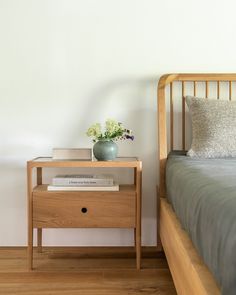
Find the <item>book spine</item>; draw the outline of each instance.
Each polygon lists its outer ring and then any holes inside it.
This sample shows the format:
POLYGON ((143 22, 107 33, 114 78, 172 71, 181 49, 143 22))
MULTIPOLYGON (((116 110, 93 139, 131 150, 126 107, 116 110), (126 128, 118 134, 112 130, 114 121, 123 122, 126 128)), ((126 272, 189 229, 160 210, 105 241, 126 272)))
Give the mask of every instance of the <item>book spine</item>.
POLYGON ((54 148, 53 151, 52 158, 55 160, 76 160, 91 160, 92 158, 92 149, 90 148, 66 149, 60 149, 54 148))
POLYGON ((58 186, 48 185, 48 186, 47 190, 50 191, 119 191, 119 185, 107 186, 100 186, 102 187, 96 186, 97 187, 89 186, 58 186))
POLYGON ((111 186, 114 184, 113 179, 74 179, 64 178, 66 179, 60 178, 53 178, 52 183, 52 185, 63 186, 111 186))

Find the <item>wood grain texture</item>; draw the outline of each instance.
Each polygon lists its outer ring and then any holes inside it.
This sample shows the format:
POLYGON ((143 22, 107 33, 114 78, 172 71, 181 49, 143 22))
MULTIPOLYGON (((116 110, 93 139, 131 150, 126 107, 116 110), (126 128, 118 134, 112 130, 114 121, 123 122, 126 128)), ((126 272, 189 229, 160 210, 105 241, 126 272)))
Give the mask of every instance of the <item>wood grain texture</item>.
POLYGON ((221 98, 220 97, 220 81, 217 81, 217 99, 221 98))
POLYGON ((43 168, 45 167, 50 168, 60 167, 62 168, 71 167, 71 168, 75 167, 88 168, 114 168, 112 167, 121 168, 134 168, 138 166, 139 166, 140 162, 138 158, 136 157, 129 157, 131 158, 122 157, 118 158, 113 161, 78 161, 72 160, 74 161, 66 160, 54 160, 53 161, 51 157, 46 158, 40 157, 39 157, 29 161, 28 160, 28 165, 33 168, 33 167, 38 168, 36 167, 43 168), (43 160, 47 159, 47 161, 43 160))
POLYGON ((194 96, 196 96, 197 90, 197 83, 198 82, 194 81, 194 87, 193 85, 194 89, 194 96))
POLYGON ((28 267, 30 271, 32 269, 33 257, 33 209, 32 194, 33 190, 32 185, 32 167, 31 167, 29 162, 27 162, 27 187, 28 205, 28 267))
POLYGON ((165 168, 167 156, 167 136, 166 115, 166 108, 165 93, 166 79, 168 79, 168 76, 162 76, 159 81, 158 86, 157 95, 158 99, 157 103, 158 107, 158 113, 157 111, 158 119, 157 117, 158 123, 158 140, 159 150, 158 148, 159 154, 159 163, 160 167, 159 171, 160 175, 160 179, 159 192, 160 196, 165 196, 165 168))
MULTIPOLYGON (((160 223, 158 220, 157 224, 160 228, 160 234, 163 247, 168 259, 169 264, 177 290, 179 295, 216 295, 220 294, 219 289, 215 281, 196 251, 186 234, 182 232, 177 219, 174 213, 170 211, 164 199, 162 199, 160 209, 160 223)), ((167 97, 166 87, 170 84, 171 89, 170 94, 172 104, 174 101, 174 95, 172 85, 176 80, 182 82, 182 92, 186 95, 192 95, 192 93, 186 93, 184 86, 184 82, 193 82, 193 89, 194 95, 197 95, 197 90, 198 82, 205 82, 205 96, 208 97, 209 91, 209 81, 216 85, 217 98, 220 98, 221 92, 221 82, 229 82, 229 99, 232 99, 232 82, 236 82, 236 74, 189 74, 168 74, 161 77, 158 84, 158 133, 159 155, 159 173, 160 177, 157 204, 159 204, 159 198, 166 198, 165 170, 168 151, 167 144, 168 140, 167 136, 170 134, 171 149, 173 146, 172 138, 174 138, 173 129, 170 123, 170 133, 167 129, 166 101, 167 97)), ((182 139, 182 147, 184 150, 184 142, 182 139)), ((182 100, 182 110, 185 110, 182 100)), ((175 114, 171 114, 172 119, 175 114)), ((182 113, 182 120, 184 118, 182 113)))
POLYGON ((205 97, 208 98, 209 90, 209 83, 207 80, 205 83, 205 97))
POLYGON ((135 252, 133 247, 125 247, 119 248, 115 247, 89 248, 78 248, 74 247, 70 248, 57 247, 55 248, 44 248, 44 253, 39 253, 35 252, 34 257, 36 268, 35 272, 27 272, 26 248, 0 248, 0 294, 9 295, 21 294, 28 295, 71 295, 75 294, 96 295, 142 295, 176 295, 176 293, 170 273, 165 258, 162 253, 157 253, 156 249, 146 248, 143 249, 143 268, 141 272, 134 269, 135 263, 135 252))
POLYGON ((198 82, 213 81, 225 81, 223 82, 232 81, 236 81, 236 73, 176 73, 172 74, 166 74, 162 76, 161 77, 159 81, 161 82, 162 86, 168 85, 170 83, 174 81, 194 81, 198 82))
POLYGON ((141 204, 142 172, 142 162, 136 157, 119 157, 112 161, 56 161, 49 157, 39 157, 27 162, 28 179, 28 226, 28 267, 31 271, 33 267, 33 227, 38 228, 38 252, 42 252, 42 228, 133 228, 135 233, 136 265, 137 270, 141 268, 141 214, 142 208, 141 204), (107 191, 47 191, 47 185, 43 184, 42 177, 44 168, 52 168, 52 167, 85 168, 131 168, 134 172, 134 184, 128 185, 120 185, 120 190, 111 192, 107 191), (32 190, 32 170, 36 170, 37 187, 32 190))
POLYGON ((94 192, 85 191, 81 192, 73 191, 74 192, 62 191, 57 192, 47 191, 47 185, 42 185, 34 189, 33 194, 33 226, 43 228, 93 228, 102 227, 128 228, 132 228, 136 227, 136 212, 135 208, 136 198, 135 187, 131 185, 123 186, 119 192, 94 192), (81 212, 84 208, 86 212, 81 212))
POLYGON ((232 81, 229 81, 229 99, 231 102, 232 98, 232 81))
POLYGON ((190 239, 187 234, 182 228, 177 218, 170 205, 164 198, 161 199, 160 222, 160 234, 162 243, 167 259, 178 294, 185 295, 221 295, 220 291, 212 275, 196 251, 190 239))
POLYGON ((174 146, 174 137, 173 139, 174 131, 174 113, 173 96, 173 83, 170 83, 170 147, 171 151, 173 150, 174 146))
POLYGON ((185 121, 185 83, 186 82, 182 81, 182 149, 185 150, 185 124, 186 126, 185 121))
MULTIPOLYGON (((42 252, 42 228, 38 228, 37 231, 37 238, 38 252, 42 252)), ((42 185, 42 169, 43 168, 39 167, 37 168, 36 169, 37 181, 37 185, 42 185)))
POLYGON ((142 192, 142 166, 140 165, 136 170, 136 206, 135 210, 136 214, 136 220, 135 237, 136 257, 136 268, 139 269, 141 268, 141 216, 142 192))

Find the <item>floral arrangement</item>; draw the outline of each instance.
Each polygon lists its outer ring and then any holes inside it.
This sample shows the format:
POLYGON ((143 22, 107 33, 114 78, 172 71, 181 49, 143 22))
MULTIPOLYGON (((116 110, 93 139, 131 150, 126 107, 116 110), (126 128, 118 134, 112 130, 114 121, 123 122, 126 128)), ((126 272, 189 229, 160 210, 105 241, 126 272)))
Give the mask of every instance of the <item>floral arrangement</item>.
POLYGON ((87 135, 88 136, 93 138, 93 142, 96 142, 100 140, 109 140, 113 141, 120 140, 125 140, 127 139, 134 140, 134 136, 132 135, 132 131, 123 127, 122 123, 118 122, 115 120, 111 119, 107 119, 105 122, 105 126, 103 129, 100 123, 96 123, 94 124, 89 128, 88 129, 86 133, 87 135))

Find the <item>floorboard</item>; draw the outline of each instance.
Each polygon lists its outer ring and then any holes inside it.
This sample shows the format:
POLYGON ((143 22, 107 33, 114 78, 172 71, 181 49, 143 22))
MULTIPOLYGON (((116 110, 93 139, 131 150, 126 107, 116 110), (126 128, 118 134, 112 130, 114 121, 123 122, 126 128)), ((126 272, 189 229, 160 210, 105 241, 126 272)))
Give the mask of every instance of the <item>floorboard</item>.
POLYGON ((135 294, 149 295, 153 294, 160 295, 176 295, 176 293, 164 254, 155 251, 151 248, 143 249, 142 268, 139 272, 135 268, 135 254, 132 248, 103 247, 101 248, 75 248, 52 247, 43 249, 43 253, 38 253, 36 249, 34 251, 34 270, 30 272, 27 269, 27 253, 25 248, 0 248, 0 295, 16 294, 29 295, 72 295, 76 294, 87 295, 124 295, 137 295, 135 294))

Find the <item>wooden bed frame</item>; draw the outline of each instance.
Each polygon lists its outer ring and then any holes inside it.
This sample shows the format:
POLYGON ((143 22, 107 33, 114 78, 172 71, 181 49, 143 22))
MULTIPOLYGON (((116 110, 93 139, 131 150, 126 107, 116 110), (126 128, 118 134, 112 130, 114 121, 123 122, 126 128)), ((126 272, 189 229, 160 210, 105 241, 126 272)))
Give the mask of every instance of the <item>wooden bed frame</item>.
POLYGON ((180 110, 178 110, 177 115, 181 119, 182 125, 180 129, 181 143, 181 147, 176 148, 179 150, 186 150, 186 124, 185 95, 198 95, 198 89, 201 85, 201 93, 200 97, 203 97, 202 92, 207 99, 210 92, 210 87, 214 87, 214 92, 218 100, 221 96, 223 85, 227 90, 229 100, 236 96, 233 92, 236 84, 236 74, 169 74, 161 77, 158 86, 158 117, 159 159, 160 171, 159 194, 160 202, 159 211, 160 217, 158 227, 158 232, 170 269, 178 295, 216 295, 221 294, 220 289, 209 270, 200 257, 187 234, 182 228, 172 208, 166 200, 165 175, 165 170, 167 155, 170 150, 176 149, 174 141, 176 137, 174 133, 174 119, 176 114, 174 106, 174 103, 178 98, 180 110), (177 98, 175 95, 175 84, 178 84, 178 93, 177 98))

